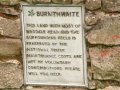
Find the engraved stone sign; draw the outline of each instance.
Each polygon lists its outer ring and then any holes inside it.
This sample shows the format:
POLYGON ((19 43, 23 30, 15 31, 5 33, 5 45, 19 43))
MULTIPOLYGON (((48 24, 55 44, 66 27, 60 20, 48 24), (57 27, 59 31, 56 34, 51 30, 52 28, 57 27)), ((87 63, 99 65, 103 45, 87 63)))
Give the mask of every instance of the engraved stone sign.
POLYGON ((51 5, 22 5, 22 15, 21 13, 22 19, 22 28, 23 34, 22 32, 23 39, 23 43, 24 51, 23 49, 24 69, 24 74, 25 84, 30 84, 41 85, 39 84, 48 85, 57 85, 78 86, 87 86, 87 75, 86 73, 87 71, 85 47, 84 32, 83 27, 84 11, 83 6, 64 6, 57 5, 59 6, 51 5))

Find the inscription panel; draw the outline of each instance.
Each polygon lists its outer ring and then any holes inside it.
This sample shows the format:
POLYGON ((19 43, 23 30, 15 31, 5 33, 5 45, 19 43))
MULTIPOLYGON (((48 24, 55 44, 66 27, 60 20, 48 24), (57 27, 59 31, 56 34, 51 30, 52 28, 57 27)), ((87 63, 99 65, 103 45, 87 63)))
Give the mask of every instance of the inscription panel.
POLYGON ((25 83, 28 84, 37 84, 54 85, 58 85, 79 86, 86 86, 87 84, 87 77, 86 73, 87 71, 86 64, 85 45, 84 40, 83 19, 83 7, 81 6, 52 6, 38 5, 34 6, 30 5, 23 5, 22 8, 22 16, 23 44, 24 48, 23 52, 24 64, 24 75, 25 83))

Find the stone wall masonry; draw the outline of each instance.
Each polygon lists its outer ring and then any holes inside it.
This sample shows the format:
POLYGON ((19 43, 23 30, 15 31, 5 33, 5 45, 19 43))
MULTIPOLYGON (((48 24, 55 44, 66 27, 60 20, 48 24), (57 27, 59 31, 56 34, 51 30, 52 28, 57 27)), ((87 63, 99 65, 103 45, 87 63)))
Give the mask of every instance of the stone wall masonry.
POLYGON ((0 88, 18 88, 22 86, 23 82, 23 76, 22 69, 19 65, 19 64, 14 63, 12 62, 13 63, 7 62, 0 62, 0 88))
POLYGON ((120 90, 120 0, 0 0, 0 90, 120 90), (21 34, 20 23, 20 6, 21 2, 26 2, 30 4, 59 4, 76 5, 83 4, 85 7, 85 31, 87 48, 88 58, 88 74, 89 86, 88 88, 76 87, 45 86, 36 87, 28 86, 23 85, 23 71, 21 57, 22 57, 21 52, 22 46, 20 32, 21 34))
POLYGON ((9 37, 20 38, 20 20, 19 19, 13 20, 1 17, 0 18, 0 29, 1 35, 9 37))
POLYGON ((94 79, 103 80, 115 80, 119 82, 120 82, 120 71, 119 73, 120 67, 120 63, 119 65, 120 61, 120 53, 119 55, 120 51, 120 47, 107 47, 107 48, 99 46, 100 47, 93 47, 89 49, 89 52, 91 60, 92 67, 94 75, 93 74, 94 79))
POLYGON ((6 38, 0 38, 0 55, 3 56, 17 55, 19 55, 21 50, 21 43, 20 39, 16 39, 6 38))
POLYGON ((0 0, 0 4, 5 5, 14 5, 18 4, 20 0, 0 0))
POLYGON ((101 0, 87 0, 85 3, 86 10, 87 9, 92 10, 96 10, 100 8, 101 8, 101 0))
POLYGON ((119 12, 120 10, 120 0, 102 0, 103 6, 102 4, 102 9, 106 12, 119 12))
MULTIPOLYGON (((97 44, 112 45, 120 45, 120 24, 119 26, 120 22, 120 18, 118 17, 107 17, 109 18, 105 18, 104 20, 99 21, 99 23, 98 24, 94 26, 93 30, 92 30, 88 33, 87 38, 88 42, 92 44, 97 44)), ((92 25, 92 22, 95 22, 93 19, 91 23, 92 25)))
POLYGON ((28 3, 33 4, 39 3, 40 4, 47 4, 51 2, 51 0, 27 0, 28 3))
POLYGON ((53 3, 60 4, 71 4, 73 2, 70 0, 52 0, 53 3))

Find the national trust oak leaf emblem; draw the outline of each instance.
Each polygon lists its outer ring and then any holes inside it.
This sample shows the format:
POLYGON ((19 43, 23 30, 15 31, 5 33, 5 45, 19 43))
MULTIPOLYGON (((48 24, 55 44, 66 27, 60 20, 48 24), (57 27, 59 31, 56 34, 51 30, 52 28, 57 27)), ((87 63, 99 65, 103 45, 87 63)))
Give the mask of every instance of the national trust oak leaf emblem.
POLYGON ((27 12, 29 13, 28 16, 34 16, 35 14, 36 13, 32 10, 27 12))

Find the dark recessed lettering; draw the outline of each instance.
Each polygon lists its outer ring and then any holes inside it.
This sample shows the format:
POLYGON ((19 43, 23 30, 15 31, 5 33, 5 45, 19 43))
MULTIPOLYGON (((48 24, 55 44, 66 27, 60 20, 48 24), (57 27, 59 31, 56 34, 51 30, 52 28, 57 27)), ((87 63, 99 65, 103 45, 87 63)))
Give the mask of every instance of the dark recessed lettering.
POLYGON ((79 12, 54 12, 56 11, 52 12, 40 11, 38 11, 36 12, 37 16, 46 16, 59 17, 79 17, 79 15, 80 17, 79 12))

